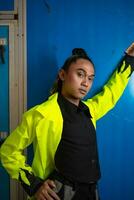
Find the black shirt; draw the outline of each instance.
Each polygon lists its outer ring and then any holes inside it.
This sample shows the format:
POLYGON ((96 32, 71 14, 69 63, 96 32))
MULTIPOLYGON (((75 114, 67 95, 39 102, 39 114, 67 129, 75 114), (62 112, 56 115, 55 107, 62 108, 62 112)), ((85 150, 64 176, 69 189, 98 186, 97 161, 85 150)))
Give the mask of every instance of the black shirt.
POLYGON ((58 171, 66 177, 71 180, 80 182, 87 183, 94 181, 97 181, 100 177, 100 171, 98 157, 96 138, 96 133, 95 129, 91 120, 91 116, 89 110, 89 109, 85 104, 80 101, 80 103, 78 107, 70 102, 60 94, 58 96, 58 103, 60 107, 62 113, 63 119, 63 128, 62 137, 56 152, 55 157, 55 164, 58 171))

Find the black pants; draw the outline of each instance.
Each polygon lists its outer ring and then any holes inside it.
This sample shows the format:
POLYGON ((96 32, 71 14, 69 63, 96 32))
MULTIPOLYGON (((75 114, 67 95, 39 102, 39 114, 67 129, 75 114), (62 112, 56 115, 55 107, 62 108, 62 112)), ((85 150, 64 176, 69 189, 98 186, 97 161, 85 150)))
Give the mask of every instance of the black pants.
POLYGON ((96 197, 96 184, 80 184, 77 186, 76 187, 75 193, 72 199, 73 200, 97 200, 96 197))
POLYGON ((98 196, 97 187, 96 188, 96 183, 85 184, 83 183, 74 183, 66 179, 60 174, 56 172, 54 172, 50 177, 50 179, 53 179, 55 183, 56 187, 55 192, 57 193, 61 200, 100 200, 98 196))

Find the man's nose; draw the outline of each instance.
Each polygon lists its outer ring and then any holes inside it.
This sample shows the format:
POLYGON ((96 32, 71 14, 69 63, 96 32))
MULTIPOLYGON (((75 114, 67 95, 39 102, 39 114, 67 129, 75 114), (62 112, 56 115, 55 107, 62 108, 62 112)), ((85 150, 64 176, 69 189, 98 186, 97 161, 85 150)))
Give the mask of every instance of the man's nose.
POLYGON ((82 84, 83 85, 87 87, 88 87, 89 83, 88 84, 88 79, 85 75, 85 77, 83 77, 82 84))

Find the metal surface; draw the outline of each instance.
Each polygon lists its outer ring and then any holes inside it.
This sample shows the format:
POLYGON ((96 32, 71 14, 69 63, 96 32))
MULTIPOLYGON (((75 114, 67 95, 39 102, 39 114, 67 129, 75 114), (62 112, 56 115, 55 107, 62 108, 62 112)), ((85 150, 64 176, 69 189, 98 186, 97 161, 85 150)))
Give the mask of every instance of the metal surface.
MULTIPOLYGON (((134 6, 134 1, 130 0, 126 1, 119 0, 113 1, 109 1, 105 0, 101 1, 94 0, 88 1, 76 0, 78 1, 66 1, 58 0, 58 2, 53 0, 47 1, 36 1, 29 0, 27 8, 28 48, 28 106, 29 108, 44 101, 48 97, 49 91, 54 81, 58 70, 63 64, 65 59, 71 54, 71 50, 75 47, 80 47, 84 48, 93 60, 95 64, 95 80, 92 89, 89 94, 89 98, 100 90, 100 89, 108 79, 117 65, 125 50, 134 40, 133 30, 134 32, 134 14, 133 10, 134 6)), ((134 91, 133 86, 134 80, 132 77, 122 97, 113 110, 97 123, 97 132, 100 158, 102 177, 100 182, 100 191, 101 199, 106 200, 133 200, 134 198, 133 184, 134 180, 134 158, 133 154, 134 148, 133 142, 134 138, 134 91)))

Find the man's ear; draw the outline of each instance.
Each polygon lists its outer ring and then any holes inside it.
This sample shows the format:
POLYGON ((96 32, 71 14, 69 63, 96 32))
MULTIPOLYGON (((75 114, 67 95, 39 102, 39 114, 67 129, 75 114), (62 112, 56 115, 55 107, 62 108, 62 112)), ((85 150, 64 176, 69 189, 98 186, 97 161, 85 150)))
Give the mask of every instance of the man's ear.
POLYGON ((62 81, 66 80, 65 79, 65 70, 63 69, 62 68, 59 72, 59 77, 61 80, 62 81))

